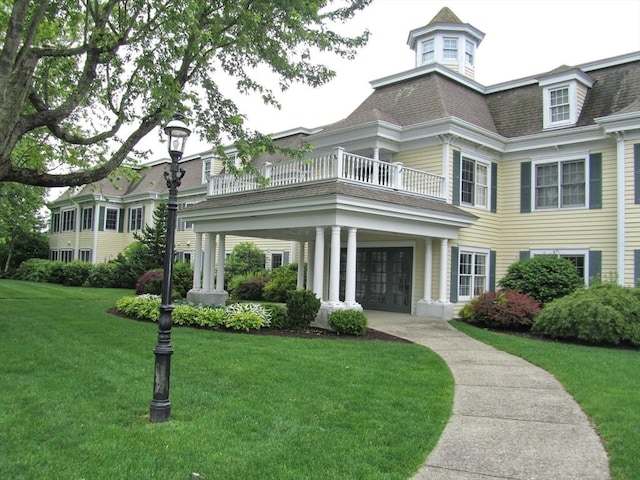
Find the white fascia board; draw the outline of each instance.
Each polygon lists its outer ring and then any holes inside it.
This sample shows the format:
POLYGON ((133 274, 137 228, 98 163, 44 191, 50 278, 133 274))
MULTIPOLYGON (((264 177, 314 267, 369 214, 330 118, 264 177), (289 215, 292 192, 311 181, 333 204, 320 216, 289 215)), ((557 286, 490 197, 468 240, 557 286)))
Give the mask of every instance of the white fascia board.
POLYGON ((500 135, 477 126, 469 122, 460 119, 456 117, 448 117, 428 122, 402 127, 399 141, 403 144, 406 142, 414 142, 422 138, 429 138, 441 135, 450 134, 455 136, 500 152, 504 151, 507 138, 500 135))
MULTIPOLYGON (((346 127, 342 129, 328 132, 322 132, 309 138, 308 141, 313 145, 315 150, 320 150, 327 149, 332 150, 337 146, 342 146, 347 149, 347 145, 352 144, 361 140, 370 140, 374 138, 384 138, 393 142, 398 140, 400 136, 395 133, 401 127, 382 121, 373 121, 367 123, 346 127)), ((372 146, 369 142, 367 146, 372 146)))
POLYGON ((640 129, 640 112, 628 112, 628 113, 609 115, 611 116, 601 117, 594 119, 595 122, 602 127, 605 132, 609 134, 612 133, 640 129))
POLYGON ((439 73, 480 93, 486 94, 486 87, 477 82, 442 65, 434 64, 423 65, 412 69, 371 81, 370 84, 374 89, 384 86, 389 85, 435 72, 439 73))
POLYGON ((437 33, 445 35, 448 33, 465 33, 474 38, 479 44, 485 36, 485 33, 470 24, 466 23, 462 24, 458 23, 446 23, 438 22, 411 30, 408 37, 407 43, 413 51, 416 45, 417 39, 430 34, 431 33, 437 33))
POLYGON ((558 130, 540 133, 527 136, 512 138, 507 140, 504 152, 506 154, 550 147, 580 143, 591 142, 604 139, 605 135, 601 127, 596 126, 589 126, 558 130))

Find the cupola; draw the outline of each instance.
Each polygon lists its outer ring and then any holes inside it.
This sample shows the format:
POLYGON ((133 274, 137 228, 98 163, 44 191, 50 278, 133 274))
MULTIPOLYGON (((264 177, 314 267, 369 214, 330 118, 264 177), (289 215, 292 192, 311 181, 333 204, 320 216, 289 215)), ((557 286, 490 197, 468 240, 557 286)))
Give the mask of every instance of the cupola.
POLYGON ((413 30, 409 33, 408 44, 415 53, 415 67, 434 64, 442 65, 473 80, 475 73, 475 53, 485 34, 469 24, 462 22, 448 7, 444 7, 438 13, 427 25, 413 30))

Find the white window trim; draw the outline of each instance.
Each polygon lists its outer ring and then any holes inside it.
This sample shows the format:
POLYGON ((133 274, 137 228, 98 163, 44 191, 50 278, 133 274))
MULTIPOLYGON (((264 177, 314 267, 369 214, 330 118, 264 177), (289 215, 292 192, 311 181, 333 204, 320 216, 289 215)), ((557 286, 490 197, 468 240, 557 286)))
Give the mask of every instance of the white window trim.
POLYGON ((135 207, 130 207, 129 212, 130 210, 129 217, 129 231, 132 232, 140 231, 145 225, 144 210, 143 206, 137 206, 135 207), (139 211, 140 213, 140 228, 132 228, 134 227, 133 222, 134 218, 133 217, 133 212, 135 211, 139 211))
POLYGON ((93 231, 95 228, 95 214, 94 207, 90 206, 92 207, 84 207, 80 209, 80 231, 93 231), (91 227, 89 228, 85 228, 84 222, 85 218, 85 213, 86 211, 90 211, 91 219, 91 227))
POLYGON ((431 37, 423 39, 420 43, 420 59, 419 64, 423 65, 435 62, 436 58, 436 41, 435 37, 431 37), (430 51, 433 55, 432 59, 425 61, 423 56, 430 51), (425 45, 430 42, 431 44, 431 50, 425 50, 425 45))
POLYGON ((209 179, 206 173, 206 166, 208 163, 209 167, 209 176, 213 174, 214 160, 213 158, 209 158, 207 159, 203 159, 202 166, 202 183, 204 184, 208 184, 209 180, 209 179))
POLYGON ((475 61, 475 45, 472 41, 467 38, 464 43, 465 45, 464 57, 465 61, 465 65, 472 67, 474 67, 475 61), (471 58, 471 62, 468 61, 467 54, 469 54, 471 58), (471 47, 470 49, 468 48, 471 47))
MULTIPOLYGON (((574 155, 566 155, 558 157, 539 159, 532 161, 531 182, 531 201, 532 211, 538 212, 542 212, 578 210, 582 210, 589 209, 590 181, 589 159, 589 155, 584 153, 579 153, 574 155), (537 208, 536 203, 536 167, 540 165, 556 163, 560 165, 561 163, 571 161, 577 161, 583 159, 585 166, 585 204, 582 206, 572 206, 564 207, 560 206, 560 198, 559 196, 558 207, 554 208, 537 208)), ((560 175, 560 169, 558 174, 560 175)))
POLYGON ((63 208, 60 213, 60 232, 72 232, 76 231, 77 227, 77 208, 63 208), (74 215, 73 216, 73 228, 69 229, 65 229, 65 216, 70 214, 74 215))
POLYGON ((269 253, 269 270, 271 270, 274 268, 273 265, 273 255, 280 255, 282 260, 282 262, 280 266, 284 266, 285 265, 284 260, 285 260, 284 255, 284 251, 272 251, 270 252, 269 253))
MULTIPOLYGON (((461 152, 460 159, 460 175, 459 196, 458 200, 461 206, 469 207, 487 211, 489 211, 491 207, 492 201, 491 194, 492 196, 492 162, 479 157, 461 152), (475 191, 474 194, 474 202, 472 203, 462 202, 462 164, 464 159, 466 159, 474 162, 474 175, 476 174, 475 169, 475 164, 479 163, 487 167, 487 202, 486 206, 477 205, 475 191)), ((476 185, 476 181, 474 178, 474 186, 476 185)))
MULTIPOLYGON (((471 295, 467 296, 459 295, 460 281, 459 263, 461 255, 466 253, 486 255, 486 262, 485 269, 486 267, 485 280, 485 292, 489 291, 489 286, 491 267, 491 257, 489 248, 461 246, 460 244, 458 252, 458 272, 456 272, 457 276, 458 301, 469 301, 476 297, 473 296, 473 287, 470 289, 471 295)), ((473 276, 475 279, 475 274, 473 276)))
POLYGON ((590 276, 589 267, 589 256, 590 250, 583 248, 549 248, 545 249, 531 249, 529 252, 531 257, 543 255, 570 256, 584 255, 585 260, 584 269, 584 277, 585 285, 589 285, 588 284, 590 276))
POLYGON ((105 210, 104 223, 103 227, 104 231, 118 231, 118 229, 120 222, 120 209, 112 207, 106 207, 105 210), (115 228, 108 228, 107 226, 108 214, 109 210, 113 210, 116 211, 116 223, 115 228))
POLYGON ((543 125, 544 129, 550 129, 563 127, 573 125, 577 122, 577 87, 576 82, 570 82, 568 83, 554 84, 543 87, 543 125), (570 112, 569 119, 555 122, 552 121, 551 110, 551 91, 560 90, 558 89, 568 88, 569 104, 569 110, 570 112))

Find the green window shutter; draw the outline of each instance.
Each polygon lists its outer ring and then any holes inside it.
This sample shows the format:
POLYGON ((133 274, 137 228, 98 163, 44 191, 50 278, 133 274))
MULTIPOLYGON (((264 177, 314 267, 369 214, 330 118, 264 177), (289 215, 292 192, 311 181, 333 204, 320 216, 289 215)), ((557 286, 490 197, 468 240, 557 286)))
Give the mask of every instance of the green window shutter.
POLYGON ((458 300, 458 280, 459 258, 459 247, 451 247, 451 255, 450 290, 450 301, 455 304, 458 300))
POLYGON ((119 219, 118 232, 122 233, 124 230, 124 223, 125 213, 125 209, 120 209, 119 214, 119 219))
POLYGON ((460 193, 461 171, 461 152, 457 150, 453 150, 453 196, 452 201, 453 205, 460 205, 460 193))
MULTIPOLYGON (((634 198, 635 204, 640 204, 640 144, 634 144, 634 198)), ((621 189, 621 186, 617 187, 621 189)))
POLYGON ((132 215, 132 210, 130 207, 128 210, 128 216, 126 232, 130 232, 131 219, 132 215))
POLYGON ((636 288, 640 288, 640 250, 634 250, 634 285, 632 285, 636 288))
POLYGON ((596 153, 589 156, 589 209, 598 209, 602 208, 602 153, 596 153))
POLYGON ((289 253, 290 252, 286 251, 284 252, 283 253, 283 265, 285 265, 289 264, 289 253))
POLYGON ((522 260, 530 258, 530 251, 526 250, 519 252, 519 259, 522 260))
POLYGON ((489 291, 496 291, 496 251, 491 249, 489 257, 489 291))
POLYGON ((602 251, 592 250, 589 253, 589 279, 587 279, 587 284, 591 283, 590 279, 595 277, 600 280, 601 276, 602 251))
POLYGON ((144 227, 146 224, 146 206, 143 206, 142 209, 142 222, 141 227, 144 227))
POLYGON ((491 167, 491 212, 496 213, 497 211, 497 197, 498 175, 497 177, 498 166, 496 162, 492 162, 491 167))
POLYGON ((531 162, 522 162, 521 165, 521 192, 520 196, 521 204, 520 209, 521 213, 526 213, 531 212, 531 168, 531 162))
POLYGON ((104 206, 100 206, 102 207, 99 207, 99 217, 98 230, 100 231, 104 231, 106 209, 104 206))

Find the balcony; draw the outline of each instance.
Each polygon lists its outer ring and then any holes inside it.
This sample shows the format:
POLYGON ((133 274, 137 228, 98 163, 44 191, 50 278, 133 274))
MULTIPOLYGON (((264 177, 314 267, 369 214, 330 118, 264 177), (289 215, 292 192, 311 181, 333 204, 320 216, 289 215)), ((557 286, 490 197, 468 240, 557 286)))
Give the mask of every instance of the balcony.
POLYGON ((230 174, 212 175, 209 179, 207 196, 217 196, 230 193, 247 192, 264 188, 290 186, 304 183, 339 179, 376 188, 390 189, 442 200, 446 198, 444 177, 410 168, 404 167, 402 163, 390 163, 345 152, 343 148, 337 148, 335 152, 305 160, 291 160, 276 164, 266 163, 259 169, 259 173, 235 176, 230 174))

